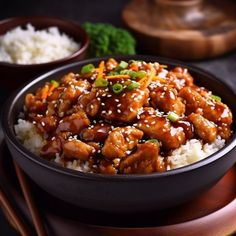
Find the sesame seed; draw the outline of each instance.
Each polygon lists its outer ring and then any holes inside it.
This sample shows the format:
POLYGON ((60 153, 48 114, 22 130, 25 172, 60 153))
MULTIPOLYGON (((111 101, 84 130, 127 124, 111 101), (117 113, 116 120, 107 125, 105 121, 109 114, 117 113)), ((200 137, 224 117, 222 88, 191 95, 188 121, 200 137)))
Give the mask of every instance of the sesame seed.
POLYGON ((116 111, 119 113, 121 113, 121 110, 119 109, 116 111))
POLYGON ((108 113, 109 115, 112 114, 112 110, 109 110, 108 113))
POLYGON ((45 122, 42 121, 41 124, 43 126, 45 126, 45 122))
POLYGON ((115 99, 115 102, 119 102, 119 99, 115 99))
POLYGON ((122 106, 121 105, 120 102, 117 106, 118 107, 122 106))
POLYGON ((112 95, 110 94, 108 94, 107 97, 112 97, 112 95))

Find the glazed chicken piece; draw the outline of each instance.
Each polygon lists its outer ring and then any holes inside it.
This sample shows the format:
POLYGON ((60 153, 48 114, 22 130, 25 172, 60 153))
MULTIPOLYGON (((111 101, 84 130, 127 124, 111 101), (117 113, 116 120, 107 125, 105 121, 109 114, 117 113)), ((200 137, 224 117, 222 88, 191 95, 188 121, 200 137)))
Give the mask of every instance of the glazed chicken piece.
POLYGON ((56 154, 59 154, 59 156, 62 152, 62 146, 65 141, 70 135, 70 133, 68 132, 62 132, 55 136, 54 136, 49 140, 47 142, 42 148, 40 154, 42 156, 46 158, 55 158, 56 154))
POLYGON ((93 88, 90 93, 84 93, 83 96, 82 94, 78 100, 79 107, 85 111, 89 116, 93 117, 97 115, 100 108, 101 103, 98 93, 99 95, 99 90, 93 88))
POLYGON ((108 135, 111 130, 111 126, 106 124, 97 124, 95 125, 87 128, 83 130, 82 131, 80 135, 83 140, 88 141, 100 142, 104 142, 108 135))
POLYGON ((166 77, 168 85, 169 84, 174 85, 174 86, 178 91, 185 86, 192 86, 193 84, 193 77, 189 74, 187 69, 186 68, 176 67, 168 73, 166 77))
POLYGON ((123 160, 121 160, 120 166, 119 171, 120 169, 120 173, 127 174, 141 174, 150 173, 154 172, 158 170, 160 171, 164 171, 165 169, 163 162, 160 160, 159 154, 160 150, 159 145, 155 144, 157 143, 145 142, 147 143, 139 144, 137 146, 137 151, 129 156, 123 160))
POLYGON ((29 116, 29 120, 35 122, 35 126, 36 126, 38 131, 42 134, 43 134, 44 138, 48 138, 49 134, 56 130, 58 123, 58 117, 54 116, 50 116, 36 115, 34 113, 30 113, 29 116))
POLYGON ((131 150, 137 145, 138 141, 142 138, 143 134, 143 132, 135 128, 131 127, 123 127, 121 128, 116 128, 113 130, 111 132, 108 136, 106 140, 102 149, 102 154, 108 159, 122 158, 128 155, 128 153, 127 152, 131 150))
POLYGON ((230 125, 232 122, 232 114, 228 106, 220 102, 216 102, 210 99, 205 96, 204 97, 198 92, 193 88, 189 87, 185 87, 179 92, 179 96, 181 96, 186 102, 187 113, 190 114, 193 112, 202 114, 205 118, 215 123, 220 125, 224 123, 225 124, 230 125))
POLYGON ((227 140, 231 137, 232 133, 232 131, 230 127, 230 125, 223 123, 222 124, 217 126, 218 131, 218 135, 223 139, 227 140))
POLYGON ((179 127, 183 128, 183 130, 187 139, 192 139, 194 136, 194 127, 192 123, 190 122, 185 118, 182 118, 173 123, 173 125, 175 128, 179 128, 179 127))
POLYGON ((112 58, 109 58, 105 65, 106 65, 106 70, 109 71, 110 71, 116 68, 118 64, 116 60, 112 58))
POLYGON ((147 101, 149 94, 149 90, 147 89, 132 89, 134 90, 126 91, 120 95, 113 95, 108 99, 106 100, 105 105, 102 109, 101 116, 103 118, 108 121, 130 122, 135 119, 138 113, 139 108, 141 108, 147 101))
POLYGON ((186 101, 186 113, 188 114, 192 114, 190 113, 199 111, 201 112, 203 107, 205 107, 206 101, 207 100, 203 97, 196 91, 193 88, 189 87, 185 87, 180 90, 179 95, 181 97, 186 101))
POLYGON ((182 127, 178 127, 176 128, 172 126, 169 120, 164 117, 156 115, 155 109, 148 107, 144 109, 144 113, 141 114, 140 119, 137 124, 137 128, 141 129, 147 137, 157 139, 162 142, 162 144, 163 148, 167 150, 174 149, 180 147, 180 145, 184 144, 186 140, 186 137, 182 127))
POLYGON ((172 111, 179 115, 181 115, 185 113, 185 104, 183 103, 181 98, 179 97, 178 96, 177 90, 169 86, 165 85, 164 86, 158 87, 155 88, 150 91, 151 102, 154 108, 158 108, 163 111, 167 113, 167 112, 172 111))
POLYGON ((79 159, 84 161, 89 160, 89 157, 93 155, 96 151, 95 148, 79 140, 68 140, 64 142, 63 147, 64 157, 70 159, 79 159))
POLYGON ((62 150, 62 143, 60 138, 58 137, 55 138, 49 141, 43 146, 41 150, 40 155, 48 159, 53 158, 55 158, 56 153, 57 154, 61 154, 62 150))
POLYGON ((66 76, 64 76, 62 80, 62 84, 65 86, 64 88, 60 87, 54 89, 47 99, 49 103, 48 104, 48 114, 53 114, 57 113, 60 117, 63 117, 64 115, 72 106, 74 104, 77 102, 77 98, 86 91, 88 91, 91 87, 90 83, 86 80, 82 80, 82 79, 77 80, 75 74, 71 73, 66 76))
POLYGON ((26 95, 25 100, 25 106, 26 108, 28 113, 43 114, 45 114, 45 112, 47 108, 47 106, 45 102, 40 99, 39 99, 34 95, 31 93, 30 93, 26 95))
POLYGON ((205 142, 210 143, 214 142, 217 136, 217 129, 214 123, 208 120, 201 115, 193 113, 189 115, 188 118, 193 124, 195 129, 195 132, 198 136, 200 138, 205 142))
POLYGON ((90 121, 84 111, 79 111, 75 113, 74 113, 71 115, 63 118, 59 124, 57 128, 56 133, 63 132, 70 132, 73 134, 79 134, 82 130, 90 125, 90 121))
POLYGON ((203 116, 209 120, 220 125, 223 124, 231 125, 233 120, 232 119, 232 114, 228 106, 220 102, 212 102, 208 101, 203 109, 203 116))
POLYGON ((99 164, 98 166, 99 170, 99 173, 108 174, 114 175, 117 174, 118 170, 115 163, 113 161, 109 161, 104 159, 102 159, 99 164))

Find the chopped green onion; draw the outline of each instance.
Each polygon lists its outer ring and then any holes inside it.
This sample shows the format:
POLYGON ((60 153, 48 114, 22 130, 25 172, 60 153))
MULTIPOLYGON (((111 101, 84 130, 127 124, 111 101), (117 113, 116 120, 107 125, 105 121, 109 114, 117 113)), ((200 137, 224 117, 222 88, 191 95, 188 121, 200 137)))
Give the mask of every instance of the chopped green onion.
POLYGON ((118 68, 123 69, 124 69, 128 67, 128 63, 124 61, 121 61, 118 66, 118 68))
POLYGON ((220 97, 216 95, 211 95, 211 98, 217 102, 221 102, 221 97, 220 97))
POLYGON ((150 139, 145 142, 149 142, 159 145, 159 141, 156 139, 150 139))
POLYGON ((179 116, 174 112, 169 112, 167 116, 168 119, 172 122, 176 122, 179 118, 179 116))
POLYGON ((55 89, 56 88, 60 86, 60 83, 59 82, 55 80, 51 80, 51 83, 54 84, 55 89))
POLYGON ((96 88, 97 87, 107 87, 109 83, 106 79, 102 78, 97 78, 95 81, 96 88))
POLYGON ((81 74, 83 75, 86 74, 91 73, 94 69, 95 68, 93 64, 88 64, 84 66, 83 66, 81 70, 81 74))
POLYGON ((137 82, 133 81, 126 87, 131 90, 139 87, 141 85, 137 82))
POLYGON ((113 92, 117 94, 121 93, 123 90, 123 86, 121 84, 117 83, 113 85, 112 88, 113 92))
POLYGON ((107 74, 110 76, 116 75, 120 74, 116 71, 112 71, 107 74))
POLYGON ((137 72, 136 71, 136 76, 134 76, 140 79, 144 78, 146 76, 146 72, 142 70, 141 70, 137 72))
POLYGON ((129 76, 133 79, 137 78, 137 72, 130 70, 126 70, 128 69, 124 70, 122 70, 121 69, 120 74, 130 75, 129 76))
POLYGON ((123 70, 122 71, 121 69, 120 74, 128 75, 130 71, 131 70, 125 69, 123 70))

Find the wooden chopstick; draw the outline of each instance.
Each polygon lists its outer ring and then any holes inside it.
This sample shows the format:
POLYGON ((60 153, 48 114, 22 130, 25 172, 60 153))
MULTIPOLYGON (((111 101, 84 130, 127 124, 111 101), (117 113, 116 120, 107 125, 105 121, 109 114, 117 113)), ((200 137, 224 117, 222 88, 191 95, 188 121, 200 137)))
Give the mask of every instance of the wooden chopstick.
POLYGON ((27 181, 26 177, 24 173, 15 161, 14 164, 16 172, 25 200, 31 215, 33 222, 36 231, 38 236, 46 236, 47 234, 45 229, 44 224, 41 218, 38 210, 32 196, 29 185, 27 181))
POLYGON ((25 236, 30 236, 29 229, 28 231, 27 227, 21 219, 20 217, 16 212, 14 208, 2 190, 0 190, 0 203, 3 207, 5 211, 6 211, 13 223, 16 228, 20 234, 20 235, 25 236))

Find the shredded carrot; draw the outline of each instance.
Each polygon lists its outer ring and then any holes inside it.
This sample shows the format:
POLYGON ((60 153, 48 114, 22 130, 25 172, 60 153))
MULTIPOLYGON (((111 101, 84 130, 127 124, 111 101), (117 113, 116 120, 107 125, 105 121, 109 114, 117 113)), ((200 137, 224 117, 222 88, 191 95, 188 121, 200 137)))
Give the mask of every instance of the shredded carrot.
POLYGON ((151 70, 149 75, 147 76, 146 76, 140 80, 138 81, 141 85, 141 86, 143 89, 148 87, 152 80, 155 75, 156 71, 155 70, 153 67, 150 67, 150 71, 151 70))
POLYGON ((106 79, 118 79, 122 78, 123 79, 127 79, 132 78, 128 75, 111 75, 109 76, 105 76, 106 79))
POLYGON ((129 69, 133 70, 134 71, 138 71, 139 69, 138 65, 136 63, 132 63, 129 67, 129 69))
POLYGON ((105 62, 103 61, 101 61, 99 65, 98 70, 97 78, 102 78, 103 76, 104 69, 105 65, 105 62))
POLYGON ((43 100, 47 98, 49 90, 49 87, 50 86, 46 85, 42 88, 41 93, 41 99, 43 100))
POLYGON ((57 86, 53 83, 51 83, 48 91, 48 95, 50 95, 52 92, 56 87, 57 86))
POLYGON ((166 80, 160 77, 156 76, 155 76, 151 79, 154 81, 159 81, 163 83, 166 83, 166 80))

